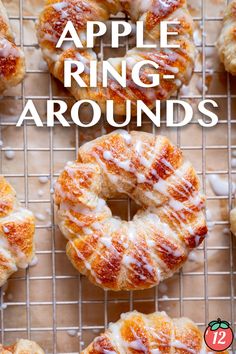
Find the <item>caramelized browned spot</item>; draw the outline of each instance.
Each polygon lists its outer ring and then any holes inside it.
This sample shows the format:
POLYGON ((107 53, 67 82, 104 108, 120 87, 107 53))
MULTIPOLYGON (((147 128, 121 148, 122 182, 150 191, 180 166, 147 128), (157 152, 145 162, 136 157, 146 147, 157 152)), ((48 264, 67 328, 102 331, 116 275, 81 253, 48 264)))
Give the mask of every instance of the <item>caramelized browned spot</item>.
POLYGON ((169 270, 173 270, 175 269, 185 261, 186 261, 186 256, 183 252, 182 248, 180 248, 175 244, 168 239, 168 238, 164 237, 160 234, 154 233, 153 238, 154 241, 156 242, 155 251, 159 258, 167 265, 167 269, 169 270))
POLYGON ((81 267, 84 268, 84 262, 88 260, 90 258, 97 246, 97 242, 98 238, 96 235, 90 236, 89 237, 84 235, 84 236, 67 243, 67 246, 66 251, 75 267, 78 269, 81 267))
POLYGON ((190 235, 190 233, 186 238, 185 236, 185 241, 188 247, 192 249, 197 247, 202 243, 205 238, 208 231, 208 229, 206 225, 202 225, 197 228, 194 229, 194 235, 190 235))
POLYGON ((236 39, 236 28, 235 26, 232 30, 233 37, 235 37, 236 39))
POLYGON ((94 341, 89 349, 89 353, 92 354, 110 353, 114 352, 119 353, 113 345, 107 336, 104 334, 94 340, 94 341))
POLYGON ((182 161, 182 154, 180 150, 169 143, 166 138, 166 143, 163 147, 160 154, 155 160, 153 165, 152 166, 152 170, 156 171, 156 172, 155 176, 152 171, 151 173, 151 177, 153 180, 156 175, 165 180, 167 178, 175 172, 175 171, 180 165, 182 161))
POLYGON ((9 214, 13 209, 13 204, 14 200, 13 196, 7 195, 7 196, 0 198, 0 217, 3 217, 9 214))
POLYGON ((1 176, 0 177, 0 217, 2 217, 8 215, 13 210, 15 199, 15 193, 9 183, 7 183, 5 179, 1 176))
POLYGON ((113 237, 112 244, 110 248, 104 247, 100 248, 99 253, 95 253, 95 258, 92 264, 92 267, 96 274, 96 277, 100 280, 104 287, 110 287, 108 288, 116 287, 118 277, 120 273, 124 249, 123 245, 119 241, 117 237, 113 237))
POLYGON ((5 257, 4 256, 1 252, 0 255, 0 270, 1 274, 4 270, 8 270, 9 268, 9 259, 8 259, 5 257))
POLYGON ((27 220, 24 222, 10 222, 4 223, 4 225, 8 230, 7 234, 5 234, 5 236, 11 247, 14 250, 15 247, 19 248, 25 255, 29 255, 32 253, 33 249, 33 238, 35 227, 33 221, 34 220, 27 220))
MULTIPOLYGON (((69 175, 67 171, 64 170, 61 174, 58 179, 58 183, 60 184, 60 187, 63 191, 63 193, 68 193, 69 196, 70 192, 73 196, 77 197, 82 196, 83 192, 78 188, 76 188, 74 181, 69 175)), ((61 201, 61 194, 57 192, 57 188, 56 187, 55 194, 55 200, 58 205, 61 201)), ((70 201, 70 197, 65 199, 69 199, 70 201)))
POLYGON ((121 336, 123 339, 127 344, 128 348, 128 352, 133 353, 147 353, 150 351, 148 338, 148 334, 145 328, 145 324, 141 316, 137 314, 137 315, 125 320, 121 328, 121 336), (138 341, 140 347, 144 347, 142 348, 146 350, 137 350, 133 348, 131 343, 129 347, 129 343, 135 342, 138 341))
MULTIPOLYGON (((158 51, 149 52, 142 56, 145 60, 150 60, 158 64, 159 66, 157 70, 159 74, 163 75, 164 74, 173 74, 169 69, 168 71, 168 66, 173 67, 177 67, 180 73, 181 72, 185 72, 187 63, 190 61, 189 54, 188 56, 188 51, 184 51, 186 50, 186 42, 184 41, 180 41, 182 42, 179 42, 181 48, 179 49, 177 48, 173 51, 168 52, 162 51, 158 52, 158 51)), ((162 80, 167 83, 168 83, 168 80, 162 80)))
POLYGON ((70 21, 73 23, 74 27, 78 33, 85 29, 88 21, 94 21, 99 20, 100 16, 102 18, 106 15, 106 11, 101 8, 98 9, 96 3, 92 7, 90 3, 85 0, 82 1, 78 0, 64 0, 68 4, 60 11, 53 7, 54 4, 61 2, 60 0, 56 1, 50 1, 49 7, 48 5, 42 14, 40 19, 40 23, 39 27, 42 32, 40 35, 42 41, 46 43, 50 46, 56 44, 62 33, 68 21, 70 21), (48 36, 52 36, 52 42, 50 39, 44 38, 45 33, 48 36))
MULTIPOLYGON (((17 48, 15 44, 5 39, 6 44, 13 49, 12 50, 13 51, 17 52, 16 53, 11 53, 11 50, 9 51, 9 55, 5 56, 1 56, 0 54, 0 76, 3 77, 7 78, 12 76, 17 72, 17 68, 21 59, 19 55, 18 57, 17 54, 18 49, 17 48)), ((1 42, 1 37, 0 39, 0 44, 1 42)), ((0 50, 2 45, 1 43, 0 50)))
POLYGON ((179 35, 183 35, 187 33, 192 34, 193 32, 193 28, 192 23, 186 22, 185 18, 182 18, 178 20, 180 23, 178 27, 178 33, 179 35))
POLYGON ((75 201, 77 198, 77 203, 80 197, 83 197, 84 193, 83 189, 89 190, 92 184, 95 177, 95 170, 97 169, 84 168, 80 170, 78 168, 73 170, 73 178, 65 169, 60 175, 57 183, 61 186, 59 191, 55 187, 55 202, 59 205, 62 200, 62 196, 61 195, 60 190, 62 190, 64 195, 63 200, 71 202, 75 201))
POLYGON ((151 30, 162 20, 170 15, 177 9, 183 7, 186 1, 184 0, 155 0, 153 6, 154 8, 147 13, 146 24, 146 26, 147 30, 151 30))
POLYGON ((5 38, 7 33, 8 27, 7 25, 1 16, 0 17, 0 32, 5 38))
POLYGON ((172 353, 172 349, 170 345, 171 340, 172 336, 173 326, 172 322, 169 318, 162 316, 163 317, 156 316, 154 313, 152 316, 152 320, 153 324, 152 325, 152 330, 149 332, 152 337, 151 341, 153 345, 154 348, 158 347, 160 353, 167 354, 168 354, 172 353))
MULTIPOLYGON (((130 92, 134 97, 135 95, 135 101, 141 99, 145 102, 143 103, 148 103, 148 102, 145 97, 141 93, 139 88, 135 85, 133 81, 129 81, 128 89, 121 86, 117 83, 113 86, 110 81, 108 84, 107 93, 110 100, 113 100, 117 103, 115 104, 119 104, 126 103, 124 102, 128 99, 132 99, 131 98, 130 92)), ((127 75, 127 80, 129 80, 129 75, 127 75)))
POLYGON ((52 6, 46 8, 42 16, 41 21, 46 24, 47 22, 51 26, 44 26, 43 31, 44 33, 53 37, 59 39, 68 21, 72 22, 76 30, 79 31, 85 28, 87 20, 86 17, 86 12, 92 13, 90 8, 85 9, 81 3, 81 8, 83 8, 83 12, 76 11, 76 7, 73 1, 64 1, 67 2, 67 6, 60 11, 58 11, 52 6), (66 16, 62 16, 62 12, 66 12, 66 16))
POLYGON ((17 70, 17 63, 19 60, 19 58, 11 57, 0 57, 0 76, 7 78, 15 74, 17 70))
POLYGON ((4 347, 3 346, 4 350, 8 351, 12 353, 14 353, 16 348, 16 345, 13 345, 4 347))
POLYGON ((151 260, 147 245, 144 240, 140 240, 137 247, 133 247, 133 251, 129 255, 135 260, 129 266, 128 276, 130 285, 132 283, 132 289, 139 286, 139 288, 151 286, 158 281, 152 260, 151 260))
MULTIPOLYGON (((199 353, 201 351, 202 345, 202 336, 199 330, 194 324, 190 323, 186 326, 181 326, 177 323, 175 327, 174 328, 174 332, 175 340, 179 342, 184 346, 182 347, 191 348, 191 351, 195 353, 199 353)), ((182 349, 181 348, 180 352, 177 348, 176 353, 182 353, 186 351, 182 349)), ((190 352, 187 349, 186 352, 190 352)))
POLYGON ((107 140, 103 140, 99 145, 99 146, 94 147, 94 149, 92 153, 94 152, 106 165, 107 168, 109 172, 114 172, 112 173, 117 174, 121 173, 121 171, 126 172, 121 168, 120 168, 114 160, 115 159, 119 160, 120 161, 124 161, 128 159, 129 157, 129 152, 127 148, 127 146, 123 139, 118 135, 113 135, 107 140), (106 160, 103 155, 104 151, 111 151, 112 155, 114 159, 110 160, 106 160))
MULTIPOLYGON (((145 89, 142 88, 136 84, 134 82, 131 78, 130 74, 128 73, 127 73, 128 87, 128 91, 126 91, 126 94, 128 99, 132 99, 132 97, 134 97, 133 102, 135 99, 135 104, 137 100, 142 100, 146 105, 150 105, 152 101, 148 96, 148 92, 146 93, 145 89), (130 92, 132 94, 129 96, 130 92)), ((145 82, 144 76, 141 76, 141 81, 145 82)), ((148 89, 148 88, 146 89, 147 91, 148 89)))
POLYGON ((178 201, 183 202, 186 200, 197 191, 198 191, 199 187, 199 181, 197 176, 193 168, 194 167, 190 167, 184 176, 176 182, 175 181, 174 187, 170 186, 168 191, 172 197, 173 198, 178 201))
POLYGON ((70 214, 72 215, 72 219, 68 216, 65 223, 67 227, 76 233, 83 233, 83 227, 91 227, 93 223, 97 221, 96 218, 96 216, 92 215, 86 215, 78 213, 72 210, 70 210, 70 214), (82 223, 81 224, 81 225, 78 224, 82 223))

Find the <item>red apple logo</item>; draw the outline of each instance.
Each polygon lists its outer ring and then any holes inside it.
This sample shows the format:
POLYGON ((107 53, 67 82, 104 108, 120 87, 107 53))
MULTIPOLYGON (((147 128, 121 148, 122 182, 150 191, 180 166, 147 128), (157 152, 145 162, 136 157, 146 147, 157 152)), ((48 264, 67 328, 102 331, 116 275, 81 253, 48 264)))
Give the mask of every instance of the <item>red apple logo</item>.
POLYGON ((212 321, 209 323, 207 328, 204 334, 204 339, 207 346, 212 350, 218 352, 224 351, 230 347, 233 341, 234 337, 234 335, 229 323, 226 321, 221 321, 221 319, 216 320, 218 321, 212 321))

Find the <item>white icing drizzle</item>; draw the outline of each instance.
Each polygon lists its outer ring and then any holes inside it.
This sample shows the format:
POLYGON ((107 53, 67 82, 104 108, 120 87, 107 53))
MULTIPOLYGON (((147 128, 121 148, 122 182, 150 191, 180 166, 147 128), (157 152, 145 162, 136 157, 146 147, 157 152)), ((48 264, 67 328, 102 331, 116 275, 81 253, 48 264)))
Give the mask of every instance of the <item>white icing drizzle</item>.
POLYGON ((68 5, 68 3, 64 1, 63 2, 59 2, 52 5, 52 6, 56 11, 60 11, 67 7, 68 5))
MULTIPOLYGON (((95 254, 105 261, 109 261, 108 262, 112 268, 112 264, 109 259, 110 258, 106 258, 101 251, 101 249, 97 247, 92 247, 90 243, 85 239, 82 241, 90 247, 88 248, 92 248, 94 253, 95 254)), ((109 238, 108 234, 105 242, 104 238, 106 237, 100 237, 99 240, 102 245, 106 247, 109 245, 109 247, 108 248, 115 252, 118 256, 118 252, 109 240, 109 238)), ((90 263, 84 258, 82 254, 78 251, 77 254, 80 259, 82 259, 83 262, 86 262, 86 268, 92 272, 92 269, 90 263)), ((103 226, 101 223, 97 229, 100 231, 101 234, 103 226)), ((96 280, 98 280, 98 279, 94 270, 92 274, 96 280)), ((70 244, 74 246, 73 247, 75 250, 76 248, 73 243, 73 242, 70 241, 70 244)), ((92 226, 94 227, 94 223, 92 226)))
POLYGON ((5 38, 1 38, 0 41, 0 57, 8 58, 11 57, 17 58, 21 56, 20 52, 17 48, 13 46, 13 44, 6 39, 5 38))
POLYGON ((86 268, 91 274, 95 279, 98 284, 101 284, 101 282, 92 268, 91 265, 80 252, 75 246, 73 242, 71 241, 69 241, 70 244, 76 253, 78 257, 82 260, 86 268))
POLYGON ((10 252, 9 252, 7 248, 2 248, 1 246, 0 250, 0 254, 6 259, 6 262, 2 262, 1 260, 0 266, 4 266, 9 269, 12 269, 13 272, 17 271, 17 268, 15 263, 10 252))
POLYGON ((178 349, 182 349, 192 354, 196 354, 198 353, 194 350, 190 348, 186 345, 178 340, 175 340, 171 342, 171 346, 178 349))
POLYGON ((34 256, 32 260, 29 264, 30 267, 35 267, 38 263, 38 257, 36 256, 34 256))
MULTIPOLYGON (((151 325, 150 321, 147 316, 143 315, 142 320, 144 323, 144 327, 143 329, 144 333, 151 334, 152 337, 157 339, 158 343, 148 341, 146 346, 143 341, 145 338, 140 338, 138 334, 135 331, 133 327, 129 327, 133 335, 134 339, 130 341, 124 340, 121 334, 122 321, 129 321, 129 319, 136 315, 135 310, 133 313, 129 313, 121 315, 121 320, 116 323, 109 325, 109 331, 108 329, 109 338, 117 350, 116 352, 124 353, 127 352, 127 349, 133 349, 140 352, 145 353, 149 353, 158 354, 163 352, 163 346, 169 348, 183 349, 185 351, 192 354, 202 354, 207 353, 204 345, 199 353, 198 351, 191 348, 186 344, 175 338, 174 330, 174 326, 172 326, 172 331, 171 336, 166 335, 166 334, 159 330, 159 332, 154 328, 151 325), (159 350, 162 349, 162 351, 159 350)), ((164 313, 159 314, 167 318, 169 317, 164 313)))

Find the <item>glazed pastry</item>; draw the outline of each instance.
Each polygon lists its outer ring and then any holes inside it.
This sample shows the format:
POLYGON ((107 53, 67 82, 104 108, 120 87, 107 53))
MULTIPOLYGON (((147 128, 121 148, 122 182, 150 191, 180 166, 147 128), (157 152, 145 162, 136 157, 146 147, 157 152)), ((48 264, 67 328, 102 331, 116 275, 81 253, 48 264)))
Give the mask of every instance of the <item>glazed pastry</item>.
POLYGON ((17 343, 11 346, 2 347, 4 346, 0 345, 0 353, 3 354, 44 354, 44 352, 39 346, 39 345, 32 341, 21 339, 17 341, 17 343))
POLYGON ((25 72, 25 67, 24 56, 21 50, 15 45, 14 40, 13 33, 11 29, 9 20, 5 9, 3 5, 1 0, 0 1, 0 93, 9 88, 16 85, 23 79, 25 72))
MULTIPOLYGON (((85 48, 86 48, 86 26, 88 21, 107 21, 109 17, 123 11, 135 22, 139 20, 144 22, 145 33, 144 34, 145 40, 156 45, 160 39, 160 21, 179 21, 181 24, 168 26, 169 32, 178 32, 179 36, 169 37, 169 43, 180 45, 179 49, 142 49, 134 48, 128 51, 124 58, 108 59, 119 73, 121 73, 121 60, 127 60, 127 87, 123 88, 111 77, 107 88, 103 88, 100 79, 97 89, 92 88, 80 88, 76 81, 72 81, 71 94, 78 100, 88 99, 97 101, 104 112, 106 100, 114 100, 115 114, 124 114, 126 110, 125 104, 127 99, 132 101, 133 114, 135 114, 136 100, 142 100, 150 109, 154 107, 155 100, 166 100, 179 89, 182 84, 187 84, 190 80, 194 66, 195 48, 193 42, 193 20, 187 9, 185 0, 112 0, 99 1, 95 0, 48 0, 37 24, 37 29, 39 44, 42 49, 43 56, 47 63, 51 73, 62 82, 64 81, 64 60, 74 60, 81 61, 85 66, 86 70, 80 77, 88 84, 90 71, 89 66, 91 60, 97 60, 97 54, 91 49, 77 49, 72 45, 67 44, 63 49, 55 48, 67 22, 71 20, 85 48), (146 76, 152 73, 159 73, 161 77, 160 85, 154 88, 143 88, 135 85, 131 77, 131 72, 134 65, 142 60, 151 60, 159 65, 158 69, 145 68, 142 72, 141 79, 145 82, 151 80, 146 76), (176 79, 164 79, 162 75, 174 75, 176 79)), ((98 78, 102 72, 102 63, 98 64, 98 78)))
POLYGON ((109 325, 108 330, 95 339, 81 354, 124 353, 137 353, 168 354, 185 354, 189 353, 196 354, 203 354, 212 353, 205 345, 202 334, 196 325, 190 320, 186 318, 171 319, 165 312, 157 312, 149 315, 145 315, 135 311, 129 313, 123 314, 118 322, 109 325))
POLYGON ((225 12, 224 20, 223 22, 223 26, 217 45, 221 61, 222 61, 225 66, 226 71, 227 71, 233 75, 236 75, 236 34, 235 36, 236 30, 236 1, 234 0, 228 6, 225 12))
POLYGON ((0 176, 0 287, 5 283, 12 273, 16 272, 18 268, 26 268, 33 259, 35 250, 34 243, 35 220, 33 214, 28 210, 22 207, 16 198, 16 193, 9 183, 5 180, 3 176, 0 176))
POLYGON ((118 130, 86 144, 79 149, 78 161, 69 162, 55 184, 55 201, 58 207, 58 223, 62 232, 68 240, 67 249, 67 255, 75 267, 95 284, 103 288, 117 291, 122 290, 138 290, 153 287, 163 280, 173 275, 185 262, 189 253, 202 242, 207 232, 206 220, 203 211, 206 199, 199 192, 200 187, 198 178, 194 169, 191 164, 183 159, 181 151, 174 146, 167 138, 143 132, 131 132, 129 135, 126 131, 118 130), (133 221, 123 221, 113 216, 105 200, 109 198, 118 197, 122 195, 130 196, 140 207, 140 211, 134 216, 133 221))

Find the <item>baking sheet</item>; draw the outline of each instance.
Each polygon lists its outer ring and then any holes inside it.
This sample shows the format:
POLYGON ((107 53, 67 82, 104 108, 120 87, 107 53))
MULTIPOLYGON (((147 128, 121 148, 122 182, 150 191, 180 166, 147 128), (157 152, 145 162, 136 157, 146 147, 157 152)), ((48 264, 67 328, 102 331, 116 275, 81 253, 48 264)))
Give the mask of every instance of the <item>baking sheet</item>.
MULTIPOLYGON (((206 97, 212 98, 218 103, 220 121, 216 128, 203 129, 196 123, 180 129, 166 129, 164 123, 160 129, 155 128, 146 120, 141 130, 165 135, 182 148, 187 158, 192 161, 198 172, 207 196, 207 212, 210 229, 209 235, 203 246, 193 253, 181 272, 154 289, 132 293, 122 292, 115 293, 105 292, 89 283, 87 279, 79 276, 67 259, 65 252, 66 242, 56 226, 52 192, 53 182, 67 161, 75 159, 79 145, 112 130, 104 121, 96 127, 84 130, 76 127, 64 128, 58 125, 52 129, 36 127, 30 124, 22 128, 16 128, 15 124, 27 99, 32 97, 44 121, 46 99, 52 97, 62 97, 73 103, 63 86, 50 77, 38 47, 34 28, 34 24, 43 2, 39 0, 4 0, 9 13, 18 44, 23 43, 27 65, 27 74, 23 84, 6 92, 4 97, 0 99, 0 117, 2 148, 0 157, 1 171, 15 187, 20 198, 36 215, 37 221, 36 240, 38 263, 26 271, 20 270, 9 280, 8 285, 2 290, 0 315, 2 343, 8 344, 19 338, 30 338, 37 341, 48 353, 78 353, 101 331, 112 321, 116 321, 122 312, 134 309, 147 313, 156 310, 165 310, 171 316, 187 316, 197 322, 203 330, 209 321, 219 317, 234 323, 235 313, 234 291, 235 287, 235 240, 230 236, 228 222, 228 211, 234 203, 234 198, 216 196, 209 184, 208 177, 212 174, 216 174, 225 181, 235 181, 236 167, 231 167, 231 152, 236 151, 236 90, 235 79, 227 75, 219 62, 214 46, 221 24, 221 20, 226 1, 218 0, 193 0, 188 2, 191 12, 195 19, 196 28, 195 39, 199 47, 199 53, 196 64, 196 70, 189 88, 182 89, 180 95, 188 96, 197 116, 196 106, 203 96, 203 87, 202 78, 206 76, 207 91, 206 97), (202 41, 205 42, 206 61, 205 61, 206 75, 202 74, 202 41), (14 158, 8 160, 6 150, 14 151, 14 158), (42 184, 39 178, 48 176, 48 183, 42 184)), ((134 204, 126 199, 109 201, 113 212, 127 220, 135 213, 136 208, 134 204)), ((105 58, 115 54, 107 44, 104 48, 105 58)), ((136 129, 135 123, 131 123, 128 129, 136 129)), ((105 38, 104 43, 109 44, 109 38, 105 38)), ((119 50, 124 53, 125 46, 119 50)))

